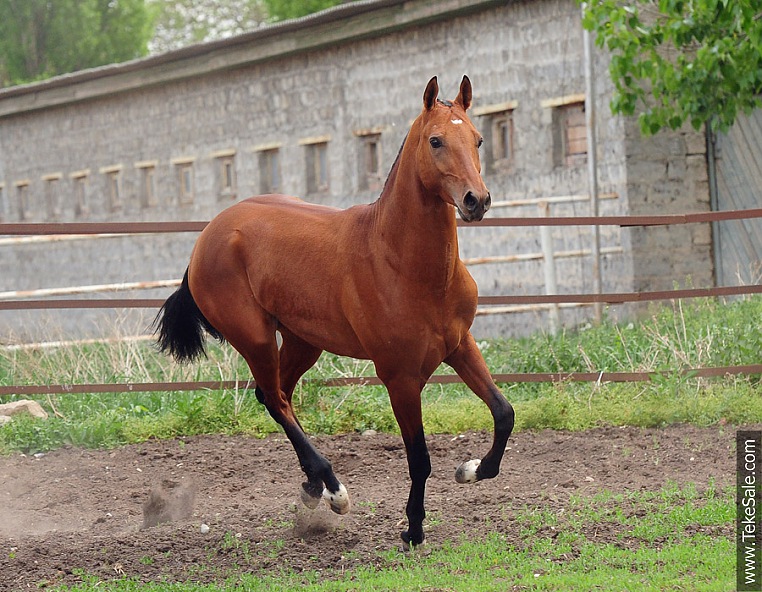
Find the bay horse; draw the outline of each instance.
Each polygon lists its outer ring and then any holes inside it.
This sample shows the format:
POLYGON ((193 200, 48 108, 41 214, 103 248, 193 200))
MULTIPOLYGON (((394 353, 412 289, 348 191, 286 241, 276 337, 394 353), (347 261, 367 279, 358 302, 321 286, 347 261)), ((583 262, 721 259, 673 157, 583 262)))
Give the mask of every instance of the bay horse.
POLYGON ((224 210, 209 223, 197 240, 180 288, 167 299, 156 318, 159 348, 184 362, 204 354, 204 331, 231 344, 245 359, 256 382, 255 395, 290 439, 307 480, 302 485, 301 500, 314 509, 322 497, 339 515, 350 511, 349 495, 328 461, 312 445, 294 413, 291 396, 298 381, 325 350, 338 355, 371 360, 388 393, 405 446, 411 484, 406 509, 408 529, 401 534, 405 548, 423 543, 424 493, 431 466, 422 424, 421 391, 441 362, 448 364, 489 408, 494 420, 493 446, 483 458, 465 462, 456 470, 456 480, 462 484, 495 477, 515 421, 513 409, 494 383, 470 330, 477 306, 477 286, 459 257, 455 211, 467 222, 481 220, 490 205, 491 197, 481 177, 478 149, 483 140, 466 114, 472 102, 472 83, 464 75, 455 101, 440 101, 436 76, 425 87, 422 110, 411 126, 378 200, 343 210, 308 203, 283 195, 265 195, 247 199, 224 210), (281 333, 282 345, 278 347, 275 332, 281 333))

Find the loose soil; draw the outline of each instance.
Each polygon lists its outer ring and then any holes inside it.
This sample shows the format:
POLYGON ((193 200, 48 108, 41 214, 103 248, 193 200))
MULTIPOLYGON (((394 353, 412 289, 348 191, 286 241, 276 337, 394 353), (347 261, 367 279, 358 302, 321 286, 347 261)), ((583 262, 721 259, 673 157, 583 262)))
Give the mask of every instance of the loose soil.
MULTIPOLYGON (((263 438, 208 436, 148 442, 112 450, 64 449, 36 456, 0 457, 0 590, 17 590, 80 581, 83 572, 101 579, 127 576, 146 581, 217 581, 243 572, 266 573, 271 570, 338 570, 385 562, 378 553, 399 547, 409 482, 404 449, 398 436, 381 434, 315 437, 315 445, 328 457, 352 497, 352 510, 347 516, 335 516, 324 504, 309 512, 297 500, 303 478, 291 446, 282 434, 263 438)), ((514 516, 517 511, 535 507, 556 510, 566 507, 571 495, 590 496, 601 490, 616 492, 660 489, 668 483, 725 486, 735 483, 734 446, 735 428, 675 426, 662 429, 608 428, 579 433, 547 431, 516 433, 510 440, 498 478, 470 485, 457 485, 453 471, 462 461, 482 456, 491 445, 490 433, 428 436, 433 469, 427 488, 428 546, 497 531, 520 548, 523 543, 514 516)), ((596 537, 617 537, 603 525, 596 532, 596 537)))

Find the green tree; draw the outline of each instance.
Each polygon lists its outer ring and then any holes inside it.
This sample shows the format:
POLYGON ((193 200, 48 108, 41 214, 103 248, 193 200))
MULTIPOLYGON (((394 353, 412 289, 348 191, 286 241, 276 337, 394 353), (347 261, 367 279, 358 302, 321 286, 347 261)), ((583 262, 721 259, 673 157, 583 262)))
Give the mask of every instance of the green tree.
POLYGON ((708 122, 713 128, 728 129, 740 111, 747 112, 762 105, 758 94, 762 91, 762 4, 756 0, 589 0, 584 8, 583 25, 595 34, 596 44, 611 51, 610 73, 615 86, 615 93, 611 106, 613 112, 628 115, 638 112, 642 134, 653 134, 665 127, 676 129, 689 121, 696 130, 708 122))
POLYGON ((136 58, 146 55, 148 50, 147 43, 153 33, 153 15, 143 0, 0 0, 0 86, 24 83, 78 70, 136 58))
POLYGON ((256 28, 267 20, 266 10, 261 0, 148 0, 157 12, 155 35, 148 45, 152 53, 172 50, 191 44, 229 37, 256 28))
POLYGON ((152 53, 172 50, 192 44, 224 38, 257 28, 264 23, 301 17, 340 3, 340 0, 147 0, 158 14, 155 33, 149 44, 152 53))
POLYGON ((342 0, 262 0, 265 6, 270 20, 277 21, 296 18, 320 11, 335 5, 342 3, 342 0))

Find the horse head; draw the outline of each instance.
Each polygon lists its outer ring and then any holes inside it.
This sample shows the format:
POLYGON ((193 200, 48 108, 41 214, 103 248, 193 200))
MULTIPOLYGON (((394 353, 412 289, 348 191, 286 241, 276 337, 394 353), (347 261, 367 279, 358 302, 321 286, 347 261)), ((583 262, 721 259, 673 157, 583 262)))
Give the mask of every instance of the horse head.
POLYGON ((417 121, 418 131, 417 160, 421 182, 428 191, 437 195, 444 201, 456 207, 462 219, 467 222, 480 221, 491 205, 491 196, 480 174, 481 168, 478 150, 484 140, 466 114, 472 102, 472 87, 468 76, 463 76, 458 96, 453 102, 437 100, 439 89, 436 76, 429 81, 423 96, 423 110, 417 121))

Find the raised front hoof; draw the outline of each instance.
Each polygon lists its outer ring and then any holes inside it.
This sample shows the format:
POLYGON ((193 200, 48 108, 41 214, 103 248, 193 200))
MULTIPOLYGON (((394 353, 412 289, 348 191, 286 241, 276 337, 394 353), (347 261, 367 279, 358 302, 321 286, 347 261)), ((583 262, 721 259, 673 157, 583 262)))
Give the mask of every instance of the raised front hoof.
POLYGON ((401 533, 402 545, 402 551, 407 552, 413 551, 418 548, 424 545, 424 535, 422 531, 420 536, 415 536, 411 535, 410 531, 404 531, 401 533))
POLYGON ((456 469, 455 478, 457 482, 462 484, 473 483, 479 480, 477 473, 477 471, 482 461, 478 459, 474 459, 463 463, 456 469))
POLYGON ((347 490, 343 484, 340 484, 338 490, 332 493, 326 488, 323 492, 322 496, 329 506, 332 511, 340 515, 347 514, 350 510, 350 501, 347 490))

